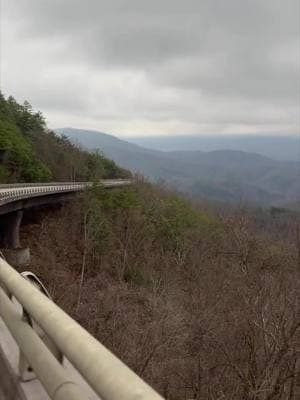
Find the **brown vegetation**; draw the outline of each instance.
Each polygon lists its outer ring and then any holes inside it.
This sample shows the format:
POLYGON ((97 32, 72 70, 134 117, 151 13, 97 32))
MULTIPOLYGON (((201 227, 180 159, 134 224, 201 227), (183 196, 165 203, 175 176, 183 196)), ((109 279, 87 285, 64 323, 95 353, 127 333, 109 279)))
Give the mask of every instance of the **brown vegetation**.
POLYGON ((111 192, 94 191, 61 209, 49 211, 40 219, 23 227, 23 242, 30 246, 32 253, 32 270, 40 275, 57 302, 102 342, 168 399, 196 399, 295 400, 300 398, 300 298, 299 242, 297 247, 296 221, 267 217, 264 222, 255 215, 241 210, 219 217, 200 207, 196 209, 161 189, 140 184, 133 188, 111 192))

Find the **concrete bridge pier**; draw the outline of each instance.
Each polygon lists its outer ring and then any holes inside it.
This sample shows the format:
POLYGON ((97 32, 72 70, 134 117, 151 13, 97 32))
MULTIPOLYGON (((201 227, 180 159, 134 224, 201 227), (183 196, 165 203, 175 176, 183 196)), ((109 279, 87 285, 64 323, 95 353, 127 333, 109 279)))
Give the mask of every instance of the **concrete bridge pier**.
POLYGON ((19 210, 8 214, 4 218, 4 222, 5 226, 3 236, 3 243, 5 248, 19 248, 21 247, 20 242, 20 229, 23 217, 23 210, 19 210))
POLYGON ((23 217, 23 210, 19 210, 7 214, 1 218, 0 226, 1 228, 1 242, 2 252, 9 264, 15 267, 27 267, 30 263, 30 248, 22 248, 20 241, 20 229, 23 217))

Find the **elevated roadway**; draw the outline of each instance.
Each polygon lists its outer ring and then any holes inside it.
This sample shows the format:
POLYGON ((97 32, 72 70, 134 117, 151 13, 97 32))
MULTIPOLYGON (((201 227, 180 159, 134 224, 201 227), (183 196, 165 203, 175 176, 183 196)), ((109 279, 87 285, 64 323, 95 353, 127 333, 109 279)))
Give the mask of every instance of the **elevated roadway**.
MULTIPOLYGON (((19 210, 23 210, 34 206, 48 204, 62 200, 66 198, 93 186, 94 182, 53 182, 49 183, 36 183, 14 184, 10 184, 0 185, 0 215, 19 210)), ((122 179, 104 179, 96 183, 106 188, 113 188, 130 185, 133 181, 122 179)))
POLYGON ((10 184, 0 185, 0 248, 20 248, 19 230, 22 221, 23 211, 30 208, 58 203, 65 201, 77 194, 95 185, 101 186, 107 189, 120 187, 130 185, 133 181, 122 179, 106 179, 96 183, 90 182, 62 182, 40 183, 10 184))

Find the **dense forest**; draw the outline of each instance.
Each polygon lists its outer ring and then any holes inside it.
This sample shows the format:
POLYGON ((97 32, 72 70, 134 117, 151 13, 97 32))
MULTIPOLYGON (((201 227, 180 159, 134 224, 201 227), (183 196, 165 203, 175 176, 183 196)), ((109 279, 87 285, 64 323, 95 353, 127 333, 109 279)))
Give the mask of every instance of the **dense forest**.
POLYGON ((129 176, 128 172, 120 168, 112 161, 106 158, 99 153, 90 153, 79 148, 70 142, 66 136, 60 136, 47 129, 43 115, 39 112, 34 111, 29 103, 19 104, 12 96, 7 99, 0 92, 0 182, 4 183, 23 182, 62 181, 95 181, 101 178, 112 178, 129 176))
MULTIPOLYGON (((277 208, 270 210, 253 210, 240 207, 216 208, 209 204, 191 202, 162 186, 149 184, 142 179, 137 179, 130 187, 108 190, 95 186, 72 201, 63 205, 26 212, 21 232, 23 246, 29 246, 32 258, 30 269, 41 277, 56 302, 163 395, 167 400, 297 400, 300 395, 300 246, 299 215, 277 208)), ((1 96, 0 117, 1 182, 56 180, 90 180, 102 177, 116 177, 129 176, 126 172, 99 154, 90 154, 71 144, 66 137, 59 137, 47 130, 42 115, 33 111, 29 104, 20 105, 14 99, 1 96)))

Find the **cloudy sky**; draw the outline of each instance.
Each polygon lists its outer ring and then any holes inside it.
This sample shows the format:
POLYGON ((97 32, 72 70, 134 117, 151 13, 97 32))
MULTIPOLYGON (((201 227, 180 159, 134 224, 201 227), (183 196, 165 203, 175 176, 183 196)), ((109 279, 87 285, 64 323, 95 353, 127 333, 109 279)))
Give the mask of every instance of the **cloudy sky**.
POLYGON ((96 129, 119 135, 250 133, 274 132, 295 134, 299 128, 299 0, 67 0, 1 0, 1 88, 5 95, 14 95, 18 101, 26 100, 44 113, 51 128, 67 126, 96 129))

